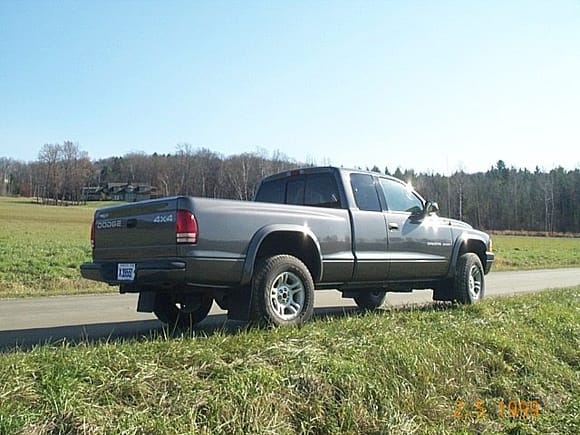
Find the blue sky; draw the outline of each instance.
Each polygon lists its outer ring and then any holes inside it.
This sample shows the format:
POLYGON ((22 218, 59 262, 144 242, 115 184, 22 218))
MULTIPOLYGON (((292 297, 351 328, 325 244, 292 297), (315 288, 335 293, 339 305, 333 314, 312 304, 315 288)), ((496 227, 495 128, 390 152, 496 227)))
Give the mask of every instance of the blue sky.
POLYGON ((296 160, 347 166, 410 168, 422 171, 447 172, 461 168, 470 172, 486 170, 500 158, 513 167, 580 168, 580 2, 575 0, 537 1, 182 1, 32 1, 0 0, 0 155, 26 161, 35 160, 43 144, 73 140, 94 159, 136 151, 174 153, 178 144, 186 143, 228 155, 261 149, 271 152, 277 150, 296 160))

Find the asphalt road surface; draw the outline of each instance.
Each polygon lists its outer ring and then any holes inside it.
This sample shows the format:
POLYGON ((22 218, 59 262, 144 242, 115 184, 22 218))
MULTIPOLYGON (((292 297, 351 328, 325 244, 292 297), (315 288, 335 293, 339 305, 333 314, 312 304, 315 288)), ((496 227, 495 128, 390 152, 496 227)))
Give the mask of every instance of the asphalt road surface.
MULTIPOLYGON (((167 333, 153 314, 136 312, 137 295, 106 294, 101 295, 50 297, 0 300, 0 350, 10 350, 18 347, 23 349, 45 343, 62 341, 75 342, 81 340, 96 341, 129 338, 145 338, 158 333, 167 333)), ((529 293, 554 288, 570 287, 580 285, 580 268, 565 269, 507 272, 493 272, 486 277, 486 297, 508 296, 523 293, 529 293)), ((357 309, 353 299, 343 299, 339 291, 320 291, 316 293, 315 316, 325 315, 338 316, 347 315, 357 309)), ((234 329, 241 326, 236 322, 228 322, 224 311, 214 304, 209 316, 192 333, 202 335, 207 334, 219 328, 234 329)), ((432 302, 430 290, 423 290, 410 293, 388 293, 386 306, 400 306, 432 302)))

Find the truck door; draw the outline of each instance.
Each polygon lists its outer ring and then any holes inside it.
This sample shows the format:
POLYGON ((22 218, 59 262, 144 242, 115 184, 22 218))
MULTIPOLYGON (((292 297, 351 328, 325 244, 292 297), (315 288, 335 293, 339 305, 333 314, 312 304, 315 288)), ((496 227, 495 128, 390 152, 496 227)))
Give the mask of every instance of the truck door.
POLYGON ((425 279, 441 277, 447 273, 452 251, 452 231, 448 221, 435 215, 423 215, 423 202, 412 190, 402 183, 386 178, 380 178, 379 182, 385 197, 388 209, 384 214, 388 233, 389 269, 389 280, 408 279, 425 279))
POLYGON ((351 208, 353 232, 353 248, 356 260, 356 265, 352 281, 386 281, 389 273, 389 261, 387 247, 388 240, 386 226, 376 185, 375 178, 370 175, 353 173, 349 177, 357 208, 351 208))

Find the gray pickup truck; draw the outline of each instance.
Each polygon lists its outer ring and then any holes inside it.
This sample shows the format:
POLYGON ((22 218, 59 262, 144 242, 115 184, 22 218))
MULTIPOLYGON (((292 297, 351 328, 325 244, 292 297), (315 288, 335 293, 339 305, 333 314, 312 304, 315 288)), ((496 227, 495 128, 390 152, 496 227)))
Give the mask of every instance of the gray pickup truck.
POLYGON ((138 311, 155 313, 161 321, 181 328, 195 325, 206 317, 214 301, 228 312, 228 318, 277 325, 296 325, 306 321, 313 313, 315 289, 338 289, 344 297, 353 298, 361 309, 371 310, 382 306, 387 292, 409 292, 415 289, 434 289, 434 299, 470 304, 476 302, 484 296, 484 276, 490 271, 494 258, 490 236, 462 222, 438 216, 438 204, 425 200, 408 185, 397 179, 375 173, 331 167, 320 167, 295 170, 267 177, 259 183, 254 202, 178 196, 99 209, 95 213, 91 236, 94 262, 81 265, 82 277, 120 287, 120 293, 139 292, 138 311))

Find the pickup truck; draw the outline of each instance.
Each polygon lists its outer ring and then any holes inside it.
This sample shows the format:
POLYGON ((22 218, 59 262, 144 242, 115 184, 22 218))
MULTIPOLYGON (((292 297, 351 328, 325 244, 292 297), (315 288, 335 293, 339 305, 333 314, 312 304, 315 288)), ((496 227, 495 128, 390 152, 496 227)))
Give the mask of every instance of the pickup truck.
POLYGON ((395 178, 375 173, 331 167, 319 167, 294 170, 267 177, 258 184, 254 202, 179 196, 96 209, 91 234, 93 262, 81 265, 81 274, 85 278, 119 286, 121 293, 139 293, 137 311, 153 312, 161 321, 179 328, 191 327, 206 317, 214 301, 229 313, 227 318, 277 326, 302 324, 313 314, 315 289, 336 289, 364 310, 372 310, 382 306, 387 292, 409 292, 415 289, 433 289, 433 299, 469 304, 479 301, 485 293, 485 277, 494 262, 491 237, 463 222, 438 216, 438 203, 424 200, 411 186, 395 178))

